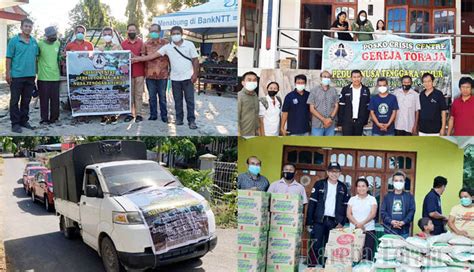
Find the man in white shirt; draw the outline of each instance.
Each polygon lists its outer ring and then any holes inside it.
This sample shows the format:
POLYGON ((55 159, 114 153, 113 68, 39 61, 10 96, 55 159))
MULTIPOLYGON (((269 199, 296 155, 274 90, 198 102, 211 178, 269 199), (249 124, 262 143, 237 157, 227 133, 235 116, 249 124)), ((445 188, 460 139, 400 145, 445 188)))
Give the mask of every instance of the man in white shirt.
POLYGON ((176 119, 176 125, 183 125, 184 114, 183 107, 183 98, 185 99, 187 108, 187 118, 190 129, 197 129, 195 118, 194 84, 197 80, 200 68, 197 51, 193 43, 182 38, 183 30, 180 26, 175 26, 171 28, 171 38, 172 42, 160 48, 156 53, 146 56, 132 58, 132 62, 149 61, 159 57, 167 55, 169 58, 171 67, 170 76, 172 83, 172 90, 175 103, 176 119))

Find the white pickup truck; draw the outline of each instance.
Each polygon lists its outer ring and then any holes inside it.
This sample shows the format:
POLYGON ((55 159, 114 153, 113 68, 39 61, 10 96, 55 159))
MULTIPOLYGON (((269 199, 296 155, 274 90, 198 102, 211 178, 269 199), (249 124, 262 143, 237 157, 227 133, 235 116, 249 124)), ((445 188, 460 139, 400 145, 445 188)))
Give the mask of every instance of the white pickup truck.
POLYGON ((146 149, 144 143, 129 141, 107 141, 80 145, 51 159, 52 174, 54 185, 56 211, 60 222, 60 228, 66 238, 71 239, 79 232, 84 242, 98 252, 101 257, 106 271, 120 271, 124 269, 144 270, 188 259, 199 258, 217 246, 214 215, 205 199, 195 192, 182 186, 179 180, 156 162, 146 160, 146 149))

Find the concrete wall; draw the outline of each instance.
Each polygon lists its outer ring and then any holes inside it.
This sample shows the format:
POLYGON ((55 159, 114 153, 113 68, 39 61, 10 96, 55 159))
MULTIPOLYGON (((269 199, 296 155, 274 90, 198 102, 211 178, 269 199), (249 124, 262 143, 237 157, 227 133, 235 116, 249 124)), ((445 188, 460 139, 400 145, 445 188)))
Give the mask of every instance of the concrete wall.
POLYGON ((462 186, 463 174, 463 161, 464 151, 455 144, 440 137, 392 137, 388 138, 380 137, 264 137, 244 138, 240 137, 238 143, 239 147, 238 154, 238 169, 239 173, 246 171, 246 158, 252 155, 259 157, 262 161, 262 175, 266 176, 270 182, 276 181, 280 178, 283 156, 283 145, 360 149, 393 151, 404 151, 417 152, 416 169, 415 197, 417 210, 415 216, 415 220, 421 217, 423 199, 432 187, 434 177, 440 175, 448 179, 447 189, 442 197, 443 214, 449 214, 450 208, 459 203, 458 193, 462 186))

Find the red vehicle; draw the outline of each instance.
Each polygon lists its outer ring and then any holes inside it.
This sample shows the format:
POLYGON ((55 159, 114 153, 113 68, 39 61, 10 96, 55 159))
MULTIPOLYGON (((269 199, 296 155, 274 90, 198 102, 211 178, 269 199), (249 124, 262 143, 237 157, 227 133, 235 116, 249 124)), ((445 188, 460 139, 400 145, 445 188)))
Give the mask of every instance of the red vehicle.
POLYGON ((31 185, 31 181, 37 173, 43 170, 47 170, 48 169, 43 166, 30 166, 25 169, 23 176, 23 186, 26 194, 29 195, 30 195, 31 185))
POLYGON ((47 169, 38 171, 34 177, 31 181, 31 198, 33 202, 39 201, 44 203, 44 206, 47 211, 53 211, 54 207, 54 203, 53 182, 51 176, 51 171, 47 169))

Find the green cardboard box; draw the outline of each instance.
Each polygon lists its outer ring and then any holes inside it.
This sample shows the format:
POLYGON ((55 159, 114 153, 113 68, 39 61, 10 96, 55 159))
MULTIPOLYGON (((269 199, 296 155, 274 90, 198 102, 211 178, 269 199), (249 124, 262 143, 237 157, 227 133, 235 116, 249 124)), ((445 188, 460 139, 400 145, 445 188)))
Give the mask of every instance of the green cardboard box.
POLYGON ((238 245, 238 251, 240 252, 255 253, 266 253, 267 245, 268 234, 266 232, 262 233, 256 232, 240 232, 239 230, 238 235, 237 243, 238 245))
POLYGON ((270 212, 289 213, 297 214, 303 212, 303 206, 302 199, 301 195, 297 194, 286 194, 272 193, 271 195, 270 208, 270 212))

